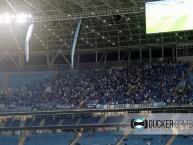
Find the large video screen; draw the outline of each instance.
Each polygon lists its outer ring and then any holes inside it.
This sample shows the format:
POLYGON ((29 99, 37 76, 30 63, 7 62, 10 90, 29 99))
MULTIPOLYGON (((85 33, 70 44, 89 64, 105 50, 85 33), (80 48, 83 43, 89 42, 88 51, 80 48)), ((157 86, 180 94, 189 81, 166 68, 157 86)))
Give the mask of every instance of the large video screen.
POLYGON ((193 0, 162 0, 160 1, 154 1, 146 2, 145 6, 146 10, 146 33, 148 34, 152 33, 169 32, 175 31, 192 30, 193 28, 193 0))

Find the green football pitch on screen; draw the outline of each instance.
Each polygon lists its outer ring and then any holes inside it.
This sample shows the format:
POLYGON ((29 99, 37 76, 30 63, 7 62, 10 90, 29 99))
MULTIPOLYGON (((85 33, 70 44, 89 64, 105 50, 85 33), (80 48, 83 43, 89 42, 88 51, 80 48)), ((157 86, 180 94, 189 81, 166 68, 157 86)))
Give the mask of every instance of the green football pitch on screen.
POLYGON ((192 30, 193 28, 193 0, 164 0, 162 1, 158 1, 148 2, 145 4, 146 12, 146 33, 148 34, 153 33, 170 32, 175 31, 192 30))

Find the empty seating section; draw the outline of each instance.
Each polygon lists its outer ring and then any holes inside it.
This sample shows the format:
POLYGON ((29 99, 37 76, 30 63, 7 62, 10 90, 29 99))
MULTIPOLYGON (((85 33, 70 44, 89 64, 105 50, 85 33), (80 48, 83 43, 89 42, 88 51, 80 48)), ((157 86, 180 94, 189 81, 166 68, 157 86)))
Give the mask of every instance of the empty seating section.
POLYGON ((78 123, 81 124, 97 124, 99 121, 101 117, 99 116, 94 116, 96 117, 88 116, 90 117, 85 117, 81 118, 80 122, 78 123))
POLYGON ((35 81, 41 80, 45 78, 53 78, 54 76, 54 72, 21 72, 23 73, 19 72, 21 73, 9 73, 8 82, 9 89, 10 88, 18 88, 23 87, 34 82, 35 81))
MULTIPOLYGON (((55 117, 55 118, 50 116, 45 118, 45 123, 44 121, 43 126, 50 126, 59 125, 60 122, 60 125, 73 125, 94 124, 98 124, 101 118, 101 116, 84 116, 82 117, 78 116, 72 117, 68 117, 64 119, 61 118, 61 116, 55 117)), ((31 118, 32 117, 26 118, 26 119, 23 125, 26 127, 33 126, 39 126, 40 124, 44 119, 42 119, 38 116, 39 117, 31 118)), ((120 123, 123 121, 124 117, 125 116, 107 116, 104 122, 100 122, 103 124, 107 124, 120 123)), ((18 119, 7 118, 4 123, 4 126, 7 127, 19 127, 21 123, 21 121, 22 120, 18 119)))
POLYGON ((19 136, 15 135, 0 135, 0 145, 18 145, 19 141, 19 136))
POLYGON ((22 122, 18 119, 17 119, 13 121, 13 127, 19 127, 20 126, 20 122, 22 122))
POLYGON ((57 125, 59 123, 60 119, 61 118, 55 117, 57 118, 52 119, 54 118, 47 118, 45 121, 44 126, 50 126, 57 125))
POLYGON ((187 135, 189 136, 184 137, 186 136, 176 136, 172 143, 170 144, 173 145, 189 145, 193 144, 193 135, 187 135))
POLYGON ((13 120, 11 119, 13 118, 7 118, 5 121, 5 127, 12 127, 13 120))
POLYGON ((63 125, 74 125, 78 122, 79 118, 80 117, 75 116, 77 117, 71 118, 66 118, 63 123, 63 125))
POLYGON ((19 127, 20 126, 20 122, 22 122, 18 119, 14 119, 14 120, 11 118, 7 118, 5 121, 5 127, 19 127))
POLYGON ((109 116, 105 119, 104 123, 107 124, 120 123, 123 121, 124 117, 122 116, 109 116))
POLYGON ((170 137, 170 135, 128 135, 126 139, 125 138, 121 145, 146 145, 149 141, 151 145, 165 145, 169 139, 170 137))
POLYGON ((65 133, 61 134, 49 134, 35 135, 31 135, 27 136, 25 141, 24 144, 25 145, 69 145, 76 137, 77 136, 76 133, 65 133))
POLYGON ((77 142, 78 144, 83 145, 114 145, 119 141, 122 136, 122 134, 120 133, 116 133, 110 132, 112 133, 95 133, 91 134, 87 133, 83 134, 83 135, 77 142))
POLYGON ((34 120, 31 118, 27 118, 25 122, 25 126, 39 126, 39 125, 41 121, 41 119, 39 118, 34 119, 34 120))

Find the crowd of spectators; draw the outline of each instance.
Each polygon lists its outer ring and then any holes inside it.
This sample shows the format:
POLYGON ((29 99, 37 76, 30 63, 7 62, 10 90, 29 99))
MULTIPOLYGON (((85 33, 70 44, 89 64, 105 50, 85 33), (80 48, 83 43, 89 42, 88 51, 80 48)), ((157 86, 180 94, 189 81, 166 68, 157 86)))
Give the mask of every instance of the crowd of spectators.
POLYGON ((97 104, 128 104, 152 102, 164 102, 167 104, 180 103, 191 98, 191 86, 188 79, 189 63, 181 64, 166 64, 162 63, 154 64, 145 63, 131 66, 126 66, 115 68, 106 68, 98 70, 73 71, 71 72, 59 72, 55 78, 46 78, 32 83, 21 89, 17 89, 10 95, 2 93, 0 95, 0 111, 7 111, 48 110, 68 108, 82 108, 93 107, 97 104))

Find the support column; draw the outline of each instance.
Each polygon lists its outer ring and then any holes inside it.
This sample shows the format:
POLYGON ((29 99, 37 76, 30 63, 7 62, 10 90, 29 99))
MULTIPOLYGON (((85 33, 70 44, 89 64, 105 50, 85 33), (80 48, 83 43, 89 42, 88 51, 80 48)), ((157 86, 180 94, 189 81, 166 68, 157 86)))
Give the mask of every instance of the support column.
POLYGON ((149 49, 149 63, 152 63, 152 51, 153 50, 149 49))
POLYGON ((162 44, 162 57, 164 60, 164 46, 162 44))
POLYGON ((172 50, 172 58, 174 64, 176 58, 175 53, 175 47, 173 47, 172 50))
POLYGON ((105 56, 104 60, 104 64, 106 68, 107 55, 107 53, 103 54, 105 55, 104 58, 105 56))
POLYGON ((142 58, 142 50, 140 46, 139 50, 140 54, 140 61, 142 58))
POLYGON ((129 51, 128 54, 128 65, 130 65, 131 61, 131 51, 129 51))
POLYGON ((120 47, 118 47, 118 62, 120 62, 120 47))
POLYGON ((49 59, 50 55, 49 57, 49 52, 47 52, 47 65, 50 65, 50 57, 49 59))
POLYGON ((98 52, 96 48, 95 53, 95 60, 97 64, 98 62, 98 52))
POLYGON ((24 60, 23 61, 23 56, 21 51, 19 51, 19 66, 23 66, 24 60))
POLYGON ((80 54, 78 54, 77 57, 77 68, 79 69, 80 56, 80 54))
POLYGON ((164 62, 164 52, 163 39, 163 32, 161 36, 162 38, 161 46, 162 54, 162 58, 164 62))

